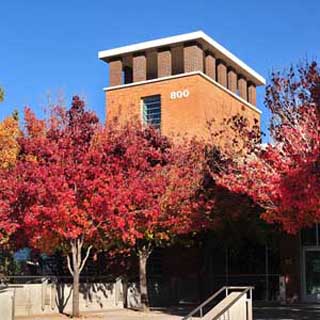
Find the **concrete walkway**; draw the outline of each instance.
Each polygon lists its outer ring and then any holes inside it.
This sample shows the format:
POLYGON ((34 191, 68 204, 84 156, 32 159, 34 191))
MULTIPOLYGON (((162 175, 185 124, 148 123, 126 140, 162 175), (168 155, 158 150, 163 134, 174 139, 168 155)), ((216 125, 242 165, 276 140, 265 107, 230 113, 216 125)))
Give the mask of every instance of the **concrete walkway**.
POLYGON ((297 304, 291 305, 259 304, 254 305, 254 319, 257 320, 320 320, 320 304, 297 304))
MULTIPOLYGON (((176 316, 156 311, 146 313, 134 311, 124 310, 112 310, 114 311, 109 311, 102 313, 93 313, 83 314, 80 319, 87 320, 177 320, 181 320, 181 316, 176 316)), ((58 320, 70 320, 70 317, 63 315, 40 315, 42 316, 22 317, 16 317, 16 320, 58 320)))
MULTIPOLYGON (((285 306, 276 304, 255 304, 254 309, 254 319, 257 320, 320 320, 320 304, 303 304, 289 305, 285 306)), ((81 319, 86 320, 177 320, 181 320, 183 316, 187 314, 189 310, 175 309, 171 309, 166 311, 153 311, 148 313, 126 310, 112 310, 101 313, 90 313, 82 315, 81 319)), ((63 315, 47 315, 49 316, 41 315, 43 316, 21 317, 16 317, 17 320, 21 320, 26 319, 31 320, 70 320, 70 317, 63 315)))

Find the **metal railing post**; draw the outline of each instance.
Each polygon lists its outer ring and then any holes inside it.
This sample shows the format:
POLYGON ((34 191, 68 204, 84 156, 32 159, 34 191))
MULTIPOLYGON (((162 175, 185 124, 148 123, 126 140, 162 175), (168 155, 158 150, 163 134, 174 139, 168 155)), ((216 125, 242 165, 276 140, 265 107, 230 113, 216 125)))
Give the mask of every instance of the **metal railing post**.
POLYGON ((248 319, 246 320, 253 320, 252 302, 252 289, 251 287, 248 293, 249 295, 249 299, 247 299, 247 311, 248 319))
MULTIPOLYGON (((212 320, 230 320, 230 311, 233 306, 241 299, 245 298, 246 312, 245 316, 246 320, 253 320, 252 303, 252 293, 253 287, 223 287, 199 306, 182 319, 185 320, 189 320, 193 319, 193 316, 199 312, 201 319, 204 316, 203 307, 208 305, 211 302, 223 292, 228 296, 230 291, 240 291, 238 296, 236 297, 225 306, 224 306, 222 310, 217 312, 213 317, 212 320)), ((209 313, 212 312, 215 307, 211 307, 209 313)))
POLYGON ((14 287, 13 291, 12 302, 12 320, 16 319, 15 318, 15 302, 16 290, 14 287))

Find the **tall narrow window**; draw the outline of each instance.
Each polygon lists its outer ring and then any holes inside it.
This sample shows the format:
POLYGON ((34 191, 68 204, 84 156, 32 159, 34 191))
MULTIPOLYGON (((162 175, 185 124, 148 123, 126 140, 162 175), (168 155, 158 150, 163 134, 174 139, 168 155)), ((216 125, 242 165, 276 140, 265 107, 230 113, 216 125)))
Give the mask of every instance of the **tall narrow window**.
POLYGON ((142 101, 142 116, 143 122, 144 124, 149 125, 157 129, 160 129, 161 123, 161 99, 160 95, 154 95, 156 96, 151 96, 143 98, 142 101))

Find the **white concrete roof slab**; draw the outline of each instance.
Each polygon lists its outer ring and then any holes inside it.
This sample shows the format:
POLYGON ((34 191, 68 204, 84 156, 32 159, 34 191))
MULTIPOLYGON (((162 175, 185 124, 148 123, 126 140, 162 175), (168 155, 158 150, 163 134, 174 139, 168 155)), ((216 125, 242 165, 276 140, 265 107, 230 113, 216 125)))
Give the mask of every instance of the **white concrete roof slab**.
POLYGON ((98 56, 101 60, 108 62, 113 58, 124 56, 135 53, 135 52, 152 50, 163 47, 173 47, 182 43, 193 41, 198 42, 204 50, 210 51, 217 59, 221 59, 226 62, 228 66, 233 67, 238 72, 257 85, 265 85, 266 82, 263 76, 262 76, 233 54, 209 36, 202 31, 193 32, 154 40, 153 40, 116 48, 107 50, 99 51, 98 56))

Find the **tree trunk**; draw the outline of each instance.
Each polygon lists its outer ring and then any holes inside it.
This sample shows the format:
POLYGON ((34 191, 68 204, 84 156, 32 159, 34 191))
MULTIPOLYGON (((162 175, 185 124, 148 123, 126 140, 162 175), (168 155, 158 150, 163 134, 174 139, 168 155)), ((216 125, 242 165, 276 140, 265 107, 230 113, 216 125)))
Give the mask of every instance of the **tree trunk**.
POLYGON ((80 316, 80 312, 79 293, 79 284, 80 276, 79 272, 74 272, 73 279, 73 289, 72 312, 72 316, 74 317, 78 317, 80 316))
POLYGON ((148 258, 152 251, 151 249, 145 246, 138 252, 139 262, 139 269, 140 287, 141 303, 141 307, 144 311, 148 311, 149 309, 149 302, 147 286, 147 262, 148 258))
POLYGON ((92 246, 90 246, 87 248, 85 257, 82 260, 82 255, 81 255, 83 243, 84 242, 83 237, 79 237, 81 238, 75 239, 70 241, 71 249, 71 257, 72 263, 71 263, 69 255, 67 257, 68 267, 70 272, 73 277, 73 289, 72 312, 72 317, 79 317, 80 315, 79 292, 80 274, 83 269, 88 258, 89 257, 92 246))
POLYGON ((128 307, 128 278, 127 276, 123 276, 121 280, 122 281, 123 291, 123 304, 125 305, 123 305, 126 310, 128 307))

